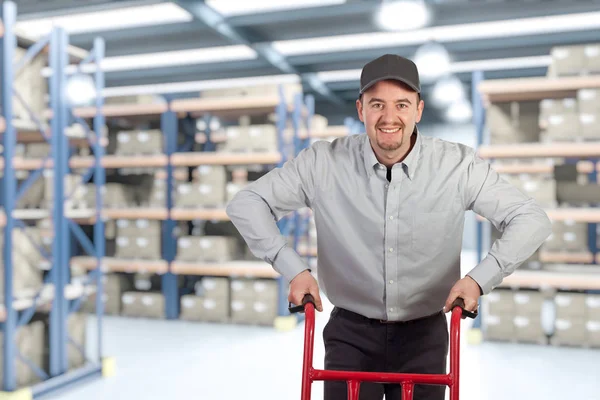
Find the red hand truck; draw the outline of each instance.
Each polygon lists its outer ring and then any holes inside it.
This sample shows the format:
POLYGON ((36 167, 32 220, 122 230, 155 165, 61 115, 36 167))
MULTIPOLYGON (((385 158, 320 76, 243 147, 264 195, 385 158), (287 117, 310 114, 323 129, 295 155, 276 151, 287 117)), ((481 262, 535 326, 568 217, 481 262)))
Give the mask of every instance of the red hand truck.
POLYGON ((359 400, 359 391, 361 382, 394 383, 402 385, 402 400, 413 400, 414 384, 444 385, 450 387, 450 400, 459 400, 459 363, 460 341, 460 321, 467 317, 476 319, 477 311, 472 312, 465 309, 463 299, 459 298, 453 303, 450 327, 450 370, 448 374, 420 374, 398 373, 364 372, 313 369, 314 334, 315 326, 315 307, 314 298, 310 295, 305 295, 302 305, 288 308, 291 313, 305 312, 305 320, 304 354, 302 376, 301 400, 311 400, 311 386, 314 381, 346 381, 348 386, 348 400, 359 400))

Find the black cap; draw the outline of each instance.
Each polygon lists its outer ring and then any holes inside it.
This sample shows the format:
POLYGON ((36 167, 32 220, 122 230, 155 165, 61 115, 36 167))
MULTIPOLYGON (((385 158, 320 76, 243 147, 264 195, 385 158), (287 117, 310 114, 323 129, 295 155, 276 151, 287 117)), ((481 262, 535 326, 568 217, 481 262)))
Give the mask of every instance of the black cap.
POLYGON ((386 54, 366 64, 363 68, 360 81, 360 94, 362 95, 365 91, 376 83, 383 80, 397 80, 407 85, 419 94, 421 92, 419 76, 418 70, 416 64, 412 61, 406 58, 396 55, 386 54))

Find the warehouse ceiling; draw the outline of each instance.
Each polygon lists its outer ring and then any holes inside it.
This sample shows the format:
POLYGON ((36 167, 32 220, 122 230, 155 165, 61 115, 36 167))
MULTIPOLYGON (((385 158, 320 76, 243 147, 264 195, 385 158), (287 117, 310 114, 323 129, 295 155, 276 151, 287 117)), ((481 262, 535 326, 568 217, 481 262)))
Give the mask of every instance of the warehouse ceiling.
MULTIPOLYGON (((381 0, 334 0, 335 4, 300 8, 231 15, 210 1, 178 0, 173 2, 186 18, 181 22, 162 23, 160 19, 146 26, 107 29, 100 26, 95 32, 70 31, 70 44, 86 49, 91 49, 95 37, 105 38, 107 59, 146 54, 219 47, 217 55, 201 53, 200 59, 180 65, 157 65, 165 60, 175 60, 175 55, 162 56, 158 62, 150 61, 141 67, 116 67, 106 72, 106 88, 276 75, 299 75, 306 93, 314 94, 317 101, 317 112, 331 117, 352 115, 358 87, 358 70, 371 59, 385 53, 394 53, 413 58, 418 47, 430 40, 443 44, 450 56, 452 71, 463 83, 467 94, 471 91, 472 71, 483 68, 485 78, 545 76, 552 46, 600 42, 600 13, 600 0, 514 0, 438 0, 426 1, 431 12, 430 22, 420 30, 383 31, 375 17, 382 4, 381 0), (559 19, 574 14, 581 14, 575 21, 559 19), (539 17, 560 17, 554 21, 539 17), (378 33, 370 38, 363 35, 378 33)), ((17 0, 19 22, 95 11, 120 9, 166 2, 154 1, 84 0, 17 0)), ((266 2, 255 0, 213 0, 230 7, 266 2)), ((401 15, 396 19, 399 26, 409 22, 401 15)), ((430 112, 427 117, 434 121, 440 116, 430 112)), ((426 101, 431 85, 425 83, 426 101)), ((182 94, 188 96, 197 96, 197 92, 182 94)))

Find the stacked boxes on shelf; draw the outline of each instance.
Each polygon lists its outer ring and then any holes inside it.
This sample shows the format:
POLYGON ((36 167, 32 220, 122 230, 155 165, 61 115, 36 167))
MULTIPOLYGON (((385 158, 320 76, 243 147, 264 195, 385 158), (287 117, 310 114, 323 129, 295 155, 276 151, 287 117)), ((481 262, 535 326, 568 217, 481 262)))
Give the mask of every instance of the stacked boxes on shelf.
POLYGON ((131 220, 120 219, 116 222, 117 227, 116 248, 115 257, 119 258, 156 260, 161 259, 161 221, 156 221, 143 219, 131 220))
POLYGON ((195 294, 186 294, 181 297, 181 319, 192 321, 215 322, 229 322, 230 296, 229 279, 225 277, 203 277, 195 282, 194 289, 195 294))
POLYGON ((546 294, 536 291, 515 291, 508 289, 497 289, 483 298, 483 311, 485 316, 483 320, 483 329, 484 337, 488 340, 513 341, 528 343, 536 343, 545 344, 547 340, 547 333, 544 327, 543 318, 544 314, 543 305, 547 298, 546 294))
POLYGON ((586 75, 600 74, 600 44, 594 43, 570 46, 557 46, 551 49, 551 53, 552 61, 547 74, 550 77, 586 75))
POLYGON ((124 316, 150 318, 163 318, 165 314, 165 298, 163 294, 159 292, 149 292, 132 291, 123 293, 122 298, 122 310, 121 314, 124 316))
MULTIPOLYGON (((38 368, 44 368, 45 347, 44 347, 46 330, 43 321, 36 321, 17 328, 15 336, 15 347, 19 352, 21 356, 30 361, 38 368)), ((16 384, 18 388, 29 386, 39 382, 39 378, 27 364, 22 359, 18 358, 15 361, 16 384)), ((0 385, 3 385, 3 374, 0 373, 0 385)), ((3 340, 4 331, 0 331, 0 340, 3 340)), ((3 347, 1 347, 0 353, 3 357, 3 347)), ((0 366, 0 372, 3 371, 3 366, 0 366)))
POLYGON ((231 321, 237 323, 263 325, 272 325, 278 314, 278 284, 276 280, 270 279, 231 279, 231 321))
MULTIPOLYGON (((33 297, 37 291, 41 289, 43 284, 42 257, 36 247, 41 247, 41 235, 38 229, 33 227, 28 227, 23 231, 17 228, 13 230, 13 278, 12 285, 14 297, 33 297)), ((4 298, 4 271, 3 258, 0 258, 0 296, 4 298)), ((0 248, 4 247, 4 230, 0 230, 0 248)))
MULTIPOLYGON (((113 273, 102 276, 103 288, 102 300, 105 314, 110 315, 120 315, 122 308, 122 294, 131 290, 132 286, 129 278, 122 274, 111 274, 113 273)), ((82 303, 81 312, 95 313, 96 309, 96 292, 87 297, 85 301, 82 303)))
POLYGON ((600 347, 600 295, 580 293, 560 292, 555 295, 556 318, 554 334, 551 339, 551 343, 555 345, 579 346, 592 347, 600 347))
MULTIPOLYGON (((13 96, 13 114, 15 119, 20 119, 29 121, 32 120, 23 102, 29 107, 36 117, 43 114, 46 107, 46 103, 45 98, 42 94, 48 93, 48 83, 42 73, 43 68, 46 66, 46 58, 40 55, 38 55, 15 74, 14 85, 14 89, 23 101, 20 101, 17 96, 13 96)), ((25 55, 27 50, 20 47, 15 47, 15 63, 19 62, 25 55)))
POLYGON ((226 173, 226 168, 223 166, 214 166, 206 165, 198 167, 194 170, 192 182, 177 182, 174 199, 175 207, 185 208, 210 207, 221 207, 225 205, 226 201, 226 186, 227 182, 226 173))
POLYGON ((236 258, 238 250, 238 242, 236 238, 225 236, 216 236, 209 235, 205 236, 182 236, 178 238, 177 245, 177 251, 176 260, 187 262, 208 262, 221 263, 230 261, 236 258))

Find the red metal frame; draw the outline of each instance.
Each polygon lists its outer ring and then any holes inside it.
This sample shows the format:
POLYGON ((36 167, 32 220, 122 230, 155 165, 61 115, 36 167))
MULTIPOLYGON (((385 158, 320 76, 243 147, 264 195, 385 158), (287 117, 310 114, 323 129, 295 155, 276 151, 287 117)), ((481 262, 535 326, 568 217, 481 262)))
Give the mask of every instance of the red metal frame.
POLYGON ((448 374, 425 374, 391 373, 343 371, 313 369, 314 332, 315 328, 315 309, 313 303, 309 302, 304 305, 305 321, 304 356, 302 375, 302 387, 301 400, 311 400, 311 386, 314 381, 346 381, 348 385, 348 400, 359 400, 360 382, 396 383, 402 386, 403 400, 412 400, 414 384, 432 384, 449 386, 450 392, 450 400, 459 400, 459 364, 460 342, 460 323, 464 310, 458 306, 454 307, 452 311, 450 329, 450 370, 448 374))

